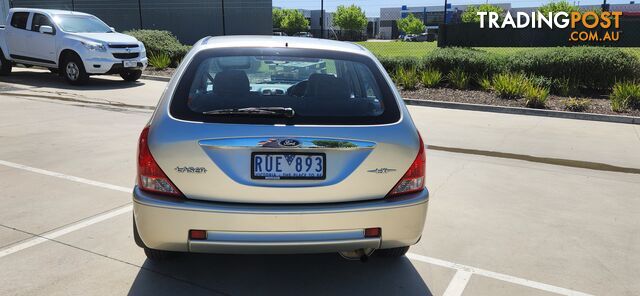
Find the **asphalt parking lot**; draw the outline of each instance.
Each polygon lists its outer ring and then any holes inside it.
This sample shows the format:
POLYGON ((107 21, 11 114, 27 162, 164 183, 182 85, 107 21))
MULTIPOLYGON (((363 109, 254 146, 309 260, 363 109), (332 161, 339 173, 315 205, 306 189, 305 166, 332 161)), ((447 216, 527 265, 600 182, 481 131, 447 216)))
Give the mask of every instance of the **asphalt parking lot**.
POLYGON ((427 145, 427 184, 432 194, 424 235, 407 257, 396 261, 376 257, 364 263, 343 260, 336 254, 306 255, 217 255, 185 254, 163 264, 149 262, 132 240, 131 191, 134 182, 137 139, 166 83, 146 80, 131 85, 115 77, 94 77, 88 87, 68 87, 62 80, 43 71, 16 69, 14 75, 0 80, 0 295, 218 295, 253 295, 257 294, 304 295, 636 295, 640 294, 640 169, 640 126, 631 125, 420 107, 409 107, 427 145))

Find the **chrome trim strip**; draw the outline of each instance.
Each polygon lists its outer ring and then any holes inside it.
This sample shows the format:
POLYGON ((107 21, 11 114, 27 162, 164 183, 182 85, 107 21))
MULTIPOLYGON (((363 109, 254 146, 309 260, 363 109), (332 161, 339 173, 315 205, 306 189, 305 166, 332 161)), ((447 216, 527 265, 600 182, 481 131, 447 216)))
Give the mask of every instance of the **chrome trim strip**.
POLYGON ((285 149, 301 149, 346 150, 370 150, 377 146, 375 142, 348 139, 326 138, 300 137, 290 136, 292 137, 281 136, 277 137, 257 137, 227 138, 200 140, 198 144, 209 149, 258 149, 262 150, 285 149), (298 145, 283 145, 284 141, 293 142, 298 142, 298 145))
POLYGON ((280 242, 221 242, 189 240, 189 252, 206 253, 237 254, 285 254, 308 253, 317 253, 347 251, 359 249, 378 249, 381 245, 381 238, 364 238, 360 239, 339 240, 319 241, 302 241, 280 242))
POLYGON ((364 238, 364 229, 355 229, 353 230, 325 231, 276 232, 242 232, 220 231, 207 231, 207 237, 206 241, 221 242, 238 242, 265 243, 276 242, 280 243, 289 242, 301 242, 347 240, 355 240, 364 238))

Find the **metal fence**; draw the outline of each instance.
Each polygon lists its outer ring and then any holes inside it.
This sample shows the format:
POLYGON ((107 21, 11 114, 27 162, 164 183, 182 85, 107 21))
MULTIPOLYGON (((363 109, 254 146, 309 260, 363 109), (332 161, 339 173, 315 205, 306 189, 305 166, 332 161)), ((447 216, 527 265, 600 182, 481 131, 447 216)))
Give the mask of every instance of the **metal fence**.
POLYGON ((8 3, 13 7, 29 7, 51 9, 71 10, 89 13, 97 16, 119 31, 124 31, 134 29, 151 29, 168 30, 172 32, 185 44, 192 44, 196 41, 206 36, 250 34, 257 35, 266 35, 271 34, 271 21, 272 0, 267 0, 12 0, 8 3))

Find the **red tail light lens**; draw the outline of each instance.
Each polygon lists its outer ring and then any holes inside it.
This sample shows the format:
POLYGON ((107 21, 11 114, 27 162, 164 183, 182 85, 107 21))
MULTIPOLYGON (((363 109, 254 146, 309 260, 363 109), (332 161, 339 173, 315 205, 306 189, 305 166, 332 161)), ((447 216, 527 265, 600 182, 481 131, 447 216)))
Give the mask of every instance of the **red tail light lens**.
POLYGON ((207 232, 204 230, 189 230, 189 238, 193 240, 206 240, 207 238, 207 232))
POLYGON ((381 237, 381 228, 366 228, 364 234, 365 234, 365 238, 380 237, 381 237))
POLYGON ((426 160, 425 149, 424 144, 420 135, 418 134, 420 143, 420 147, 417 155, 414 161, 405 174, 395 186, 388 194, 387 197, 395 196, 422 191, 424 189, 425 181, 425 174, 426 160))
POLYGON ((141 190, 168 195, 177 196, 183 195, 181 193, 169 179, 157 164, 149 149, 148 143, 149 125, 143 129, 143 130, 140 136, 138 151, 138 175, 137 177, 138 185, 141 190))

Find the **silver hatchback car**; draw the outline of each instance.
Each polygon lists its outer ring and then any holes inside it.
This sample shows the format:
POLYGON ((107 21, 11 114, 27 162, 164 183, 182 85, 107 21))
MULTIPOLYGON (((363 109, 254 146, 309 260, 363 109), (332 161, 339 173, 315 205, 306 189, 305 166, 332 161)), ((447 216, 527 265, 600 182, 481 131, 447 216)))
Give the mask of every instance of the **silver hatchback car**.
POLYGON ((265 36, 236 36, 232 37, 208 37, 199 41, 185 58, 168 85, 149 123, 143 130, 139 140, 137 185, 134 190, 134 238, 150 259, 161 259, 174 252, 190 252, 250 254, 339 252, 349 259, 365 259, 374 252, 382 256, 399 257, 420 240, 425 222, 429 195, 425 185, 425 155, 424 144, 397 90, 382 66, 370 52, 356 44, 314 39, 265 36))

